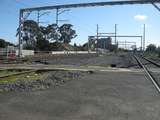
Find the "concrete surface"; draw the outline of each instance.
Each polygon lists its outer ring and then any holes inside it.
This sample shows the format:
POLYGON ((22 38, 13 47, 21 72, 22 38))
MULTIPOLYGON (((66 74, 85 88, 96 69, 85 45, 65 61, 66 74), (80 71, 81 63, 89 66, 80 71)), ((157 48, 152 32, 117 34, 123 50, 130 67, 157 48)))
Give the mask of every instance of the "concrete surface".
POLYGON ((143 72, 135 73, 137 72, 108 72, 95 72, 94 74, 90 74, 86 73, 81 79, 73 81, 66 83, 62 86, 54 88, 49 89, 44 91, 38 91, 27 93, 10 93, 0 94, 0 120, 159 120, 160 112, 160 96, 150 81, 144 76, 143 72))

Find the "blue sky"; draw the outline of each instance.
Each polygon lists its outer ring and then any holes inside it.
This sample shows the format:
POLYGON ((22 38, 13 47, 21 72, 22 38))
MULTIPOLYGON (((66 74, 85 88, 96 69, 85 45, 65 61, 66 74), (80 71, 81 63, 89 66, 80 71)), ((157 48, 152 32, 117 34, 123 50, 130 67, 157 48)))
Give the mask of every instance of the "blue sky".
MULTIPOLYGON (((142 35, 143 29, 141 25, 146 24, 147 28, 146 29, 146 43, 147 45, 151 43, 158 45, 156 46, 160 45, 160 21, 159 23, 160 16, 160 12, 159 12, 151 5, 129 5, 125 6, 119 6, 101 7, 87 8, 83 8, 69 9, 71 10, 60 15, 60 19, 68 19, 67 23, 70 23, 74 25, 74 28, 77 32, 78 37, 72 41, 72 43, 76 42, 78 44, 82 44, 86 42, 88 38, 89 35, 95 35, 96 33, 96 25, 99 24, 100 30, 100 32, 114 32, 114 24, 118 24, 118 34, 121 35, 142 35)), ((52 5, 64 4, 75 3, 87 2, 108 1, 106 0, 1 0, 0 3, 0 13, 1 17, 0 22, 0 38, 3 38, 11 42, 16 43, 17 43, 17 38, 15 37, 16 31, 18 24, 19 9, 21 8, 52 5)), ((42 22, 48 22, 46 23, 41 24, 43 25, 50 24, 54 22, 55 22, 55 12, 54 10, 48 15, 44 15, 41 19, 42 22)), ((123 38, 118 38, 119 41, 124 41, 124 40, 133 42, 137 42, 138 45, 140 45, 140 41, 139 39, 123 38)), ((36 13, 32 13, 32 15, 28 18, 36 18, 36 13)), ((63 22, 59 23, 63 25, 63 22)))

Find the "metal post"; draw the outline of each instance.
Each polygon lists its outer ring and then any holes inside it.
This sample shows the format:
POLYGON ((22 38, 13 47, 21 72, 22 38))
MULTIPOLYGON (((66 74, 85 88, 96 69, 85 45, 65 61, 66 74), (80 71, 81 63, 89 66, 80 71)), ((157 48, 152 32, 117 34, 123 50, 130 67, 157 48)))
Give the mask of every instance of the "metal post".
POLYGON ((90 44, 89 45, 90 41, 89 37, 88 36, 88 52, 89 54, 90 44))
POLYGON ((59 9, 57 7, 56 12, 56 23, 58 27, 59 17, 59 9))
POLYGON ((117 43, 117 24, 115 24, 115 46, 117 43))
POLYGON ((18 48, 19 46, 18 57, 20 58, 22 54, 22 34, 23 20, 23 12, 24 11, 20 10, 19 15, 19 44, 18 48))
POLYGON ((151 4, 160 12, 160 7, 159 7, 154 3, 151 4))
POLYGON ((143 37, 141 37, 141 44, 140 51, 142 51, 143 45, 143 37))
POLYGON ((96 52, 98 52, 98 45, 99 33, 99 25, 97 23, 97 37, 96 48, 96 52))
POLYGON ((143 34, 143 51, 145 51, 145 39, 146 35, 145 37, 146 32, 145 34, 146 30, 146 27, 144 23, 143 34))
POLYGON ((37 23, 39 27, 40 19, 39 21, 40 17, 40 11, 38 9, 37 18, 37 23))

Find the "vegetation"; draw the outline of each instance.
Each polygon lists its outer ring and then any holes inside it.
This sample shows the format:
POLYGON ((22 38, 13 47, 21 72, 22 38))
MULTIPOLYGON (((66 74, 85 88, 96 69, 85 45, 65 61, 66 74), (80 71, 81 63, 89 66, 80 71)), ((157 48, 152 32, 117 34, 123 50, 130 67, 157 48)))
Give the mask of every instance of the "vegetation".
MULTIPOLYGON (((45 74, 38 74, 34 72, 30 72, 32 73, 28 73, 20 75, 15 75, 4 78, 0 80, 0 84, 5 84, 14 83, 18 81, 34 81, 45 78, 44 75, 45 74)), ((13 72, 9 71, 5 70, 7 71, 2 71, 0 72, 1 76, 13 74, 15 73, 19 73, 16 71, 11 71, 13 72), (3 75, 2 74, 3 72, 3 75)))
MULTIPOLYGON (((38 26, 37 22, 36 22, 32 20, 26 20, 23 25, 22 35, 24 46, 22 46, 26 49, 36 50, 47 51, 51 49, 52 46, 53 48, 53 43, 65 43, 69 44, 73 38, 75 38, 77 35, 75 30, 73 30, 73 26, 70 24, 63 24, 63 25, 59 27, 55 24, 52 24, 45 27, 43 26, 38 26), (52 43, 52 45, 49 44, 52 43)), ((18 31, 17 36, 19 33, 18 31)))
POLYGON ((151 44, 147 46, 146 52, 153 53, 155 53, 157 48, 156 49, 156 45, 152 44, 151 44))
POLYGON ((145 54, 150 56, 153 57, 160 57, 160 47, 155 47, 157 46, 153 44, 149 44, 151 45, 148 45, 146 49, 145 54))
POLYGON ((6 41, 7 40, 1 39, 0 40, 0 48, 4 48, 8 46, 13 46, 15 45, 11 43, 6 41))

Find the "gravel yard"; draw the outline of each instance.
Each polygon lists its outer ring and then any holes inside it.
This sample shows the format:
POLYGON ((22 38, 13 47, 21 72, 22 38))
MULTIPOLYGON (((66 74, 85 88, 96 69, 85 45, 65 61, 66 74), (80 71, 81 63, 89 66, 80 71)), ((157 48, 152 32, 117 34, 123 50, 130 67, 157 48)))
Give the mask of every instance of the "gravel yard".
POLYGON ((134 66, 136 62, 133 59, 130 55, 123 53, 124 54, 120 53, 121 54, 116 54, 100 55, 93 54, 79 55, 74 55, 54 56, 44 57, 43 58, 39 56, 31 58, 28 60, 34 64, 43 64, 62 65, 66 65, 83 66, 99 66, 108 67, 115 63, 116 67, 121 67, 123 68, 128 67, 126 68, 134 66))
MULTIPOLYGON (((82 72, 74 70, 60 71, 51 71, 26 74, 15 78, 4 79, 0 81, 0 91, 1 89, 0 98, 0 120, 158 120, 160 111, 159 107, 160 105, 160 97, 152 83, 147 78, 142 70, 138 69, 136 62, 130 55, 121 54, 117 56, 116 55, 94 56, 82 59, 71 56, 66 58, 61 59, 61 61, 55 59, 46 61, 48 63, 48 67, 52 67, 57 64, 62 65, 67 64, 66 68, 70 66, 72 69, 77 68, 86 68, 80 66, 93 66, 97 71, 90 71, 82 72), (107 66, 117 65, 113 67, 119 67, 122 69, 112 69, 107 66), (102 71, 98 70, 102 68, 102 71)), ((47 65, 41 65, 42 68, 47 65)), ((36 65, 39 66, 40 62, 36 65)))
POLYGON ((59 87, 52 87, 48 89, 42 91, 24 92, 12 92, 0 94, 0 119, 3 120, 158 120, 160 111, 159 106, 160 106, 159 95, 150 81, 145 78, 143 72, 138 73, 126 72, 97 72, 93 74, 86 73, 78 80, 73 80, 64 84, 59 87))
POLYGON ((41 90, 49 88, 52 86, 58 86, 63 84, 68 81, 72 80, 76 80, 77 79, 81 76, 82 76, 82 73, 74 71, 50 71, 48 72, 40 72, 38 73, 34 72, 17 76, 13 76, 1 79, 0 82, 0 92, 12 92, 10 91, 19 92, 26 92, 38 90, 41 90))

